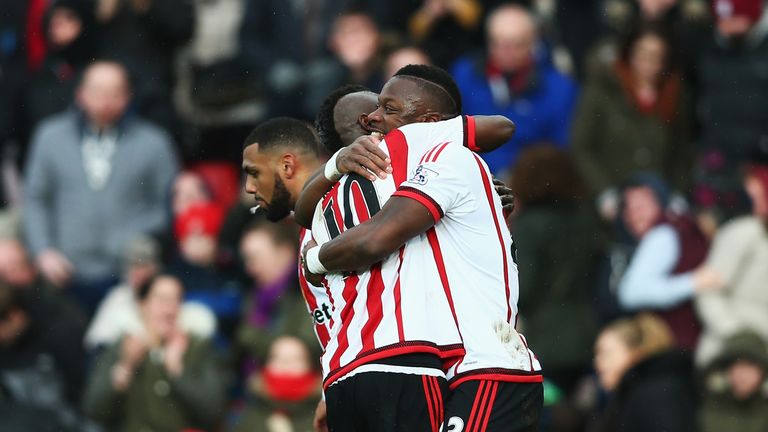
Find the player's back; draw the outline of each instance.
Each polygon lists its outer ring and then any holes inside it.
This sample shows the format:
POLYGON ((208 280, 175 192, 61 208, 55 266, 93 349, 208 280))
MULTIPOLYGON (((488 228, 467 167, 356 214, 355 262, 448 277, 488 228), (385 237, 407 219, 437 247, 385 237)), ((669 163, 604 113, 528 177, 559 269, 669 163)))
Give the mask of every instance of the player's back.
MULTIPOLYGON (((406 247, 420 254, 412 253, 401 269, 403 289, 416 289, 420 286, 440 284, 448 295, 466 354, 448 373, 455 383, 460 380, 502 375, 508 380, 529 380, 531 375, 539 375, 540 365, 513 329, 517 313, 518 286, 517 269, 512 256, 512 240, 503 215, 501 202, 493 188, 491 174, 482 159, 464 146, 443 145, 427 150, 420 157, 416 151, 408 156, 416 161, 408 165, 414 166, 406 182, 401 185, 393 195, 412 198, 422 203, 436 220, 435 226, 420 236, 409 241, 406 247)), ((415 134, 411 124, 400 129, 412 152, 420 147, 417 140, 428 141, 422 137, 430 128, 420 128, 415 134)), ((431 133, 438 135, 442 133, 438 124, 433 124, 431 133)))

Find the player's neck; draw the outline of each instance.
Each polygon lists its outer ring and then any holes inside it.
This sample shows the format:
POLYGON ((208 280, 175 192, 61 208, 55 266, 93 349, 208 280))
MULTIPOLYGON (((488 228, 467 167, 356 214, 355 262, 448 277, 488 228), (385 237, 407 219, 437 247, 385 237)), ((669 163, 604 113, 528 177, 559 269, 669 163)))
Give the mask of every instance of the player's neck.
POLYGON ((294 181, 285 184, 294 202, 297 201, 304 187, 314 172, 322 165, 322 161, 304 161, 301 166, 297 171, 294 177, 294 181))

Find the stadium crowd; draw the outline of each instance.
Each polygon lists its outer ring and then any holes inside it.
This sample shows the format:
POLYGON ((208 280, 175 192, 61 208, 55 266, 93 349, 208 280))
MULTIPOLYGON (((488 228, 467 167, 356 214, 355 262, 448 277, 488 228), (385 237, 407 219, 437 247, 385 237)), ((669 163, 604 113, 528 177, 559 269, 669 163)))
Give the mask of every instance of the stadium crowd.
POLYGON ((243 141, 255 124, 278 115, 312 121, 326 96, 342 84, 359 84, 377 92, 400 66, 433 63, 449 71, 460 87, 465 114, 502 114, 517 123, 512 141, 484 157, 494 174, 510 186, 517 200, 508 222, 515 240, 520 281, 520 329, 546 371, 543 431, 768 431, 768 9, 762 0, 386 0, 16 0, 3 3, 0 23, 0 431, 310 431, 320 391, 319 350, 297 279, 298 227, 292 223, 273 224, 249 210, 240 175, 243 141))

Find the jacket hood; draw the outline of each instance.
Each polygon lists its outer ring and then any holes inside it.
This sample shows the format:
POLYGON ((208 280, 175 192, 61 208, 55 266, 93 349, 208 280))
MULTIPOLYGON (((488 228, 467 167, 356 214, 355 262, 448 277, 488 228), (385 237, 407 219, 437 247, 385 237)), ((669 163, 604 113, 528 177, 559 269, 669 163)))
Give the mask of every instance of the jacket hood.
POLYGON ((735 361, 741 359, 749 360, 761 365, 768 372, 768 347, 759 335, 749 330, 744 330, 735 334, 727 339, 723 347, 722 353, 712 362, 712 367, 718 369, 726 368, 735 361))
POLYGON ((705 384, 709 392, 716 394, 726 395, 730 394, 730 385, 728 375, 728 369, 736 360, 749 360, 761 366, 765 372, 762 385, 759 393, 768 398, 768 347, 761 337, 752 331, 745 330, 737 333, 727 339, 719 356, 712 361, 705 374, 705 384))

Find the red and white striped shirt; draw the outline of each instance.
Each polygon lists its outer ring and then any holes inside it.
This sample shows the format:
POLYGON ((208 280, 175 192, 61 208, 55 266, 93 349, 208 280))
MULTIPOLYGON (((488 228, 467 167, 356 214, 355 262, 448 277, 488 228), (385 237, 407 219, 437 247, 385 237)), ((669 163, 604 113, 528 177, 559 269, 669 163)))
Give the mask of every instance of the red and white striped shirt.
MULTIPOLYGON (((312 318, 316 335, 321 346, 324 350, 330 338, 331 323, 332 317, 333 307, 328 294, 328 290, 325 286, 317 287, 307 281, 303 267, 300 262, 298 270, 300 288, 310 315, 312 318)), ((302 228, 300 232, 299 252, 300 254, 307 243, 312 239, 312 232, 302 228)))
POLYGON ((540 380, 539 366, 532 354, 522 343, 513 350, 499 340, 498 327, 515 321, 518 289, 516 268, 511 256, 511 238, 503 218, 500 200, 493 190, 487 165, 467 148, 474 148, 474 120, 470 117, 457 117, 444 122, 407 125, 387 135, 380 147, 392 158, 393 175, 384 180, 368 181, 357 175, 345 176, 318 205, 313 223, 316 240, 321 244, 369 218, 393 195, 415 199, 424 205, 435 219, 436 225, 425 233, 408 241, 400 250, 367 270, 346 275, 328 274, 327 279, 335 309, 330 341, 322 360, 326 387, 361 365, 380 359, 406 353, 422 352, 435 353, 443 358, 449 378, 455 378, 456 385, 466 379, 540 380))

